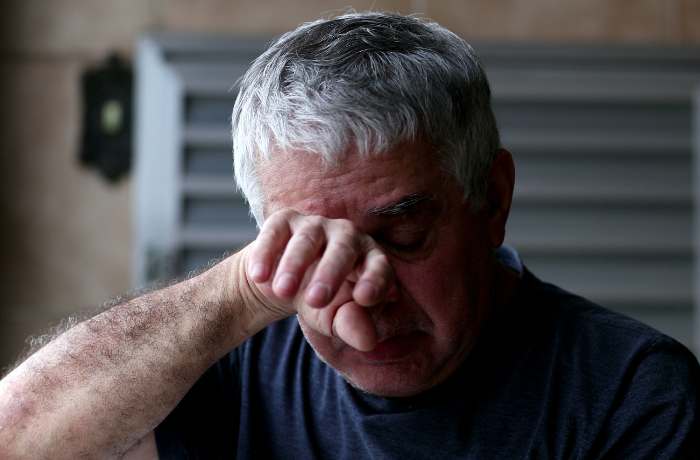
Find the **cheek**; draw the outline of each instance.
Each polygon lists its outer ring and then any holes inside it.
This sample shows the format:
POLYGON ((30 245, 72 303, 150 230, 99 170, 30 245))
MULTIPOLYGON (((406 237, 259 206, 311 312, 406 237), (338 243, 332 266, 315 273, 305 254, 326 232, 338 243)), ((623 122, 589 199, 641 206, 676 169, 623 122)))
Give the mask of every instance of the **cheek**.
POLYGON ((454 240, 437 245, 429 257, 415 263, 400 261, 394 263, 397 276, 406 292, 430 318, 437 329, 443 332, 452 331, 447 335, 453 335, 465 329, 465 322, 471 322, 479 309, 479 301, 484 298, 487 282, 486 275, 489 269, 490 261, 488 245, 479 243, 476 238, 470 242, 454 240))

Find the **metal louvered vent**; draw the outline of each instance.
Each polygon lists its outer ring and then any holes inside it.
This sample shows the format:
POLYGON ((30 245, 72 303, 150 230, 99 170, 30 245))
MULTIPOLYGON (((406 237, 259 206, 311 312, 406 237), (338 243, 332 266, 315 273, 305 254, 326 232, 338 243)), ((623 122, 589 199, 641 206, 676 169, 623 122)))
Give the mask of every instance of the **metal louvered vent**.
MULTIPOLYGON (((700 80, 700 54, 697 49, 620 47, 477 45, 492 84, 494 105, 504 144, 515 156, 517 172, 516 194, 508 229, 508 242, 519 250, 526 265, 539 277, 648 323, 690 345, 693 333, 691 144, 692 92, 700 80)), ((134 283, 139 286, 158 279, 182 275, 252 240, 257 232, 242 199, 235 191, 231 165, 230 114, 236 94, 235 83, 253 59, 263 51, 268 41, 160 35, 143 39, 138 49, 137 122, 134 283)))

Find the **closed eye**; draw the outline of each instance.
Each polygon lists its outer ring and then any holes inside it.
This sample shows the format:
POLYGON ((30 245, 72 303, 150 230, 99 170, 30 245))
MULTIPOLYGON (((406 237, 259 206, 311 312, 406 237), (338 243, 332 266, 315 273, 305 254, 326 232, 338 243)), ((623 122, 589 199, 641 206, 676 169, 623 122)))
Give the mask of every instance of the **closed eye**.
POLYGON ((405 235, 386 235, 377 239, 379 243, 388 249, 395 251, 408 253, 417 251, 424 247, 427 237, 427 232, 422 231, 418 233, 412 233, 405 235))
POLYGON ((407 253, 415 252, 421 249, 423 245, 421 241, 420 243, 406 244, 389 244, 390 248, 395 251, 407 253))

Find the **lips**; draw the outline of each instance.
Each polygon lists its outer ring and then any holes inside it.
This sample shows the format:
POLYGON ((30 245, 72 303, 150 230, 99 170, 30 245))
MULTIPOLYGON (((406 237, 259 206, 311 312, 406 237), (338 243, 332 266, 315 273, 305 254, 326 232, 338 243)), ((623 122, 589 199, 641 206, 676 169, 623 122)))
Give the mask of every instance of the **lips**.
POLYGON ((426 334, 419 331, 414 331, 406 334, 395 335, 379 342, 373 350, 366 352, 360 352, 365 359, 375 363, 399 361, 405 358, 421 346, 421 342, 425 339, 426 334))

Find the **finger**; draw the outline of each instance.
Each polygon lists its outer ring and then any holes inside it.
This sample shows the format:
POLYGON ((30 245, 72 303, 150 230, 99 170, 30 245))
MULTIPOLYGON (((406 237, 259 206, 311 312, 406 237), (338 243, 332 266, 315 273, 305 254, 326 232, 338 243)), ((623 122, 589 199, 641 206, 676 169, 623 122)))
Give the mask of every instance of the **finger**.
POLYGON ((393 283, 394 275, 393 270, 385 254, 375 247, 369 250, 365 257, 365 260, 360 274, 353 291, 353 298, 360 306, 371 306, 380 302, 384 299, 393 283))
POLYGON ((332 299, 347 276, 353 271, 360 252, 359 240, 356 233, 343 231, 339 232, 331 231, 326 248, 307 290, 306 301, 310 306, 318 308, 326 306, 332 299))
POLYGON ((325 241, 324 233, 322 225, 316 222, 307 221, 307 223, 294 230, 293 234, 289 241, 279 262, 273 282, 273 291, 277 296, 287 299, 294 297, 308 268, 317 257, 320 250, 325 241))
POLYGON ((348 345, 360 351, 370 351, 377 345, 377 335, 376 330, 368 312, 366 309, 354 302, 349 302, 339 307, 335 315, 333 322, 333 331, 335 336, 339 338, 348 345))
POLYGON ((275 214, 266 221, 261 230, 253 245, 248 262, 248 272, 254 282, 262 283, 268 280, 273 272, 274 267, 287 244, 291 235, 291 230, 287 218, 280 214, 275 214))
POLYGON ((345 281, 339 288, 331 302, 323 308, 317 308, 309 306, 306 302, 299 299, 299 305, 297 305, 297 313, 309 327, 322 334, 329 337, 333 336, 333 323, 336 312, 340 306, 352 301, 352 294, 353 284, 345 281))

